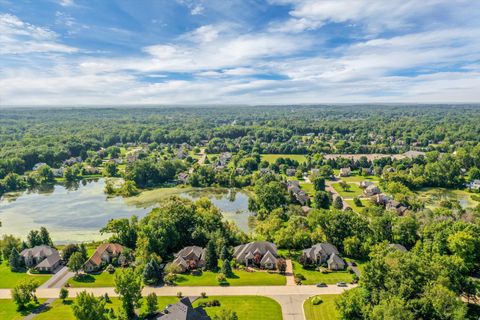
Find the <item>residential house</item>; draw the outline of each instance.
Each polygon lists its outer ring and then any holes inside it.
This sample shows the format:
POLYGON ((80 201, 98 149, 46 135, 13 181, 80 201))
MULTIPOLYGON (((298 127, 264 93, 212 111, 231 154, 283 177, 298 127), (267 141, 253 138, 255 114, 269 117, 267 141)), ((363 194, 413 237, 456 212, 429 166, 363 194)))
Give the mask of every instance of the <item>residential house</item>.
POLYGON ((194 299, 187 297, 185 297, 175 304, 167 306, 164 310, 156 315, 153 319, 170 320, 210 320, 210 318, 202 307, 198 307, 194 308, 192 303, 194 299))
POLYGON ((296 172, 296 169, 292 168, 288 168, 287 170, 286 168, 286 175, 289 176, 295 176, 296 172))
POLYGON ((43 166, 46 166, 47 164, 43 162, 39 162, 41 163, 37 163, 33 166, 32 170, 35 171, 36 171, 43 166))
POLYGON ((403 252, 407 252, 408 250, 402 245, 400 244, 392 243, 388 245, 389 248, 393 250, 397 250, 403 252))
POLYGON ((199 268, 205 266, 205 249, 198 246, 189 246, 184 248, 174 255, 175 258, 172 263, 177 264, 180 268, 182 273, 192 269, 199 268))
POLYGON ((395 211, 399 214, 401 215, 408 209, 406 206, 399 202, 395 200, 389 200, 388 202, 387 200, 386 207, 385 205, 386 210, 391 210, 395 211))
POLYGON ((185 184, 189 181, 188 180, 189 174, 184 172, 182 172, 177 175, 178 180, 182 183, 185 184))
POLYGON ((121 255, 125 248, 122 245, 113 243, 106 243, 99 245, 93 254, 85 263, 83 267, 84 271, 88 272, 92 272, 97 271, 104 265, 112 263, 113 259, 117 258, 121 264, 122 257, 121 255))
POLYGON ((364 193, 367 196, 373 196, 381 193, 380 189, 376 186, 372 184, 365 188, 364 193))
POLYGON ((63 177, 64 173, 64 169, 63 167, 61 168, 52 168, 52 172, 55 178, 56 177, 63 177))
POLYGON ((300 189, 300 186, 298 181, 294 180, 290 180, 288 181, 287 182, 287 189, 290 195, 296 199, 302 206, 304 206, 308 204, 310 200, 310 198, 304 190, 300 189))
POLYGON ((337 248, 333 245, 329 243, 319 243, 314 245, 310 248, 303 250, 302 254, 302 258, 309 264, 313 264, 320 265, 326 263, 329 269, 334 270, 343 270, 347 264, 340 257, 337 248))
POLYGON ((378 204, 382 205, 386 205, 389 200, 390 202, 391 198, 385 194, 381 193, 376 195, 375 196, 375 202, 378 204))
POLYGON ((372 185, 374 185, 374 183, 370 181, 361 181, 359 185, 361 189, 362 188, 366 188, 372 185))
POLYGON ((480 190, 480 179, 476 179, 469 183, 468 186, 471 189, 476 190, 480 190))
POLYGON ((78 157, 72 157, 62 162, 63 165, 71 166, 77 163, 81 163, 82 162, 82 158, 80 156, 78 157))
POLYGON ((223 152, 219 157, 216 163, 216 166, 219 167, 225 167, 232 157, 232 154, 229 152, 223 152))
POLYGON ((253 266, 268 269, 275 269, 278 257, 276 245, 270 242, 264 241, 258 241, 256 242, 252 242, 245 244, 240 245, 234 248, 234 252, 233 256, 237 262, 237 263, 246 265, 247 266, 253 266))
POLYGON ((315 168, 313 169, 311 169, 311 175, 314 176, 318 176, 320 174, 320 170, 315 168))
POLYGON ((340 171, 340 177, 347 177, 351 175, 351 168, 349 167, 345 167, 347 168, 341 168, 340 171))
POLYGON ((33 268, 39 271, 46 272, 54 272, 61 263, 61 258, 57 250, 49 246, 45 245, 35 246, 35 247, 23 250, 20 254, 23 258, 26 266, 30 268, 33 268))
POLYGON ((422 156, 425 156, 426 153, 421 151, 417 151, 411 150, 404 153, 404 156, 412 159, 415 158, 422 156))

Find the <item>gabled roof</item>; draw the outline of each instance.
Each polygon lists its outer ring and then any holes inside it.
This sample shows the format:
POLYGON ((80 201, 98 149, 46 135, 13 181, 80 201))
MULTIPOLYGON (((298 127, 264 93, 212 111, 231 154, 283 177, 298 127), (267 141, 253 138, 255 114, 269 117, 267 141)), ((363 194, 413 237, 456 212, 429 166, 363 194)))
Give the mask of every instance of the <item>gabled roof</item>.
POLYGON ((333 263, 335 263, 339 265, 345 266, 345 264, 344 260, 337 255, 338 254, 333 253, 330 257, 327 262, 330 264, 333 263))
POLYGON ((106 243, 108 244, 103 244, 99 245, 91 257, 87 260, 86 264, 88 263, 93 265, 100 266, 102 262, 102 255, 106 252, 110 255, 118 255, 122 253, 124 249, 123 245, 112 243, 106 243))
POLYGON ((261 260, 260 263, 263 264, 267 263, 276 264, 277 260, 277 258, 269 251, 267 251, 261 260))
POLYGON ((408 251, 403 245, 394 243, 390 243, 388 247, 392 249, 398 250, 403 252, 407 252, 408 251))
POLYGON ((173 263, 184 267, 184 268, 188 268, 188 265, 186 261, 181 257, 177 257, 173 262, 173 263))
POLYGON ((59 254, 58 251, 55 250, 52 254, 48 256, 38 264, 34 267, 37 268, 51 268, 55 266, 59 263, 61 259, 59 254))
POLYGON ((193 308, 191 299, 187 297, 182 299, 175 304, 169 306, 156 317, 156 319, 169 320, 209 320, 210 318, 206 313, 201 307, 193 308))
POLYGON ((20 255, 24 257, 25 258, 34 258, 47 257, 55 253, 58 254, 57 250, 49 246, 45 245, 39 245, 41 246, 36 246, 32 248, 25 249, 21 251, 20 255))
POLYGON ((306 254, 310 259, 314 260, 318 254, 329 256, 333 254, 334 254, 338 255, 339 253, 336 247, 333 245, 329 243, 318 243, 309 248, 304 250, 304 254, 306 254))
POLYGON ((181 257, 183 258, 194 255, 193 256, 197 259, 199 259, 203 258, 204 252, 205 250, 202 248, 198 246, 189 246, 184 248, 174 255, 176 257, 181 257))
POLYGON ((274 243, 263 241, 258 241, 256 242, 252 242, 235 247, 233 256, 238 260, 242 260, 246 258, 250 254, 259 253, 264 256, 269 251, 275 258, 277 255, 277 249, 274 243))

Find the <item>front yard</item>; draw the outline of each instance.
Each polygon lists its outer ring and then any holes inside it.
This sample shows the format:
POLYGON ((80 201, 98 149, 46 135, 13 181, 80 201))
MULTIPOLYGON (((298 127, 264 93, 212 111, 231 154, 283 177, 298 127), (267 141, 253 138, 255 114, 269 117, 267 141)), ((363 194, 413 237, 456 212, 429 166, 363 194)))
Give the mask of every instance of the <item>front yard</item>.
POLYGON ((51 276, 50 274, 46 274, 30 275, 25 272, 12 272, 6 260, 0 263, 0 288, 12 288, 20 282, 25 279, 32 279, 36 280, 39 285, 40 285, 47 281, 51 276))
POLYGON ((360 188, 358 184, 354 183, 348 183, 348 184, 350 188, 346 191, 341 187, 339 182, 334 182, 336 183, 332 183, 332 187, 339 193, 342 198, 350 198, 357 197, 363 194, 363 190, 360 188))
POLYGON ((22 319, 29 314, 45 301, 45 299, 39 299, 39 304, 31 303, 27 306, 26 310, 20 312, 16 310, 16 305, 13 300, 7 299, 0 299, 0 319, 11 320, 15 320, 22 319))
MULTIPOLYGON (((271 273, 260 271, 249 272, 242 270, 233 270, 234 275, 230 278, 227 278, 227 283, 222 285, 237 286, 247 286, 251 285, 255 286, 268 285, 286 285, 286 277, 277 273, 271 273)), ((190 274, 179 274, 176 283, 179 286, 219 286, 217 279, 218 274, 210 271, 204 271, 198 276, 190 274)))
POLYGON ((302 274, 305 278, 305 280, 302 280, 302 284, 307 285, 313 285, 322 282, 328 284, 335 284, 338 282, 344 282, 349 283, 353 280, 353 276, 350 272, 346 271, 336 271, 327 273, 323 273, 312 269, 305 269, 301 264, 296 261, 292 261, 294 272, 295 275, 302 274))
MULTIPOLYGON (((220 301, 220 306, 216 307, 205 307, 205 311, 212 317, 219 314, 224 309, 231 310, 236 312, 239 320, 277 320, 282 318, 280 305, 272 299, 260 296, 214 296, 203 299, 201 298, 194 302, 194 308, 202 302, 210 301, 214 299, 220 301)), ((71 305, 74 303, 75 299, 69 299, 63 302, 59 299, 52 304, 52 306, 37 316, 35 319, 42 320, 56 319, 69 320, 75 320, 71 305)), ((163 310, 167 305, 177 303, 179 299, 173 296, 161 296, 157 298, 159 311, 163 310)), ((111 298, 111 303, 107 303, 106 306, 109 309, 113 309, 117 314, 121 304, 119 298, 111 298)), ((144 319, 146 304, 143 300, 140 310, 137 310, 140 315, 140 319, 144 319)), ((12 318, 2 317, 2 312, 4 308, 0 308, 0 319, 18 319, 12 318)))
POLYGON ((205 310, 211 318, 216 315, 219 315, 222 309, 230 310, 236 312, 239 320, 282 320, 281 306, 274 300, 270 298, 261 296, 213 296, 205 299, 199 299, 195 301, 194 306, 198 306, 199 303, 215 299, 220 301, 220 307, 205 307, 205 310))
POLYGON ((98 274, 81 274, 77 279, 73 278, 69 279, 68 284, 72 287, 114 287, 114 279, 115 273, 111 274, 105 271, 98 274))
POLYGON ((335 300, 339 295, 320 295, 316 296, 321 299, 322 302, 316 305, 313 304, 313 300, 315 297, 312 297, 306 300, 304 304, 304 308, 305 316, 306 320, 334 320, 338 318, 338 313, 335 304, 335 300))

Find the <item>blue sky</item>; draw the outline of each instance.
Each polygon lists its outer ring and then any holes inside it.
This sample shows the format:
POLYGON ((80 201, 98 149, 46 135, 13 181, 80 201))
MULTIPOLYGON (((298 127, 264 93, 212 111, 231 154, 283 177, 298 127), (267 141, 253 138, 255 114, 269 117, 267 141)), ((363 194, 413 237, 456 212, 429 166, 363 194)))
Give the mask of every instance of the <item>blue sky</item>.
POLYGON ((374 102, 480 102, 480 1, 449 0, 242 0, 151 0, 98 1, 76 0, 0 0, 0 105, 219 104, 353 103, 374 102))

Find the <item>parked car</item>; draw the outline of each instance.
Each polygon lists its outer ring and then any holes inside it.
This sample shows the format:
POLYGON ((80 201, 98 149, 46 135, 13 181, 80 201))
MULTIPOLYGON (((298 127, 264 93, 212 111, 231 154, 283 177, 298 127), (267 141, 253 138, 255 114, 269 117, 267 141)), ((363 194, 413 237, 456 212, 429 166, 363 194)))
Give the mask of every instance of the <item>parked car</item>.
POLYGON ((344 282, 338 282, 337 285, 339 287, 347 287, 347 284, 344 282))
POLYGON ((321 282, 321 283, 316 284, 317 287, 328 287, 326 283, 321 282))

